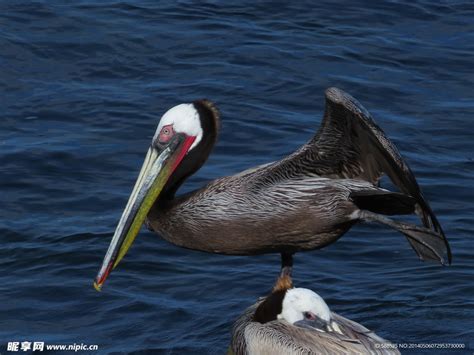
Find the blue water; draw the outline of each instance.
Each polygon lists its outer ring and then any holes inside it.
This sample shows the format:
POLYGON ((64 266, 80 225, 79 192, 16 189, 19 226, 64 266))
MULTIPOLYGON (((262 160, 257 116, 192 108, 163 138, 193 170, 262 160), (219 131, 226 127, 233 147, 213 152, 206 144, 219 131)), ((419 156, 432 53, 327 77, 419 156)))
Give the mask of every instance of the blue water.
POLYGON ((474 6, 468 2, 393 1, 299 2, 240 2, 240 6, 227 2, 83 1, 70 5, 57 1, 4 1, 0 3, 0 353, 5 354, 7 341, 43 341, 47 343, 99 344, 99 353, 224 353, 229 342, 232 323, 245 308, 269 290, 279 270, 279 256, 234 257, 213 255, 179 249, 144 229, 118 269, 114 271, 100 294, 91 287, 161 114, 173 105, 205 97, 217 103, 224 119, 219 142, 206 165, 183 186, 182 192, 197 188, 209 180, 285 156, 309 139, 319 125, 324 107, 324 89, 332 85, 345 89, 363 103, 406 157, 449 238, 453 251, 453 266, 444 267, 419 261, 402 236, 387 228, 359 225, 337 242, 325 249, 296 255, 295 284, 313 289, 323 296, 334 311, 358 321, 397 343, 464 343, 470 350, 435 350, 427 353, 472 354, 474 347, 473 190, 474 168, 474 6))

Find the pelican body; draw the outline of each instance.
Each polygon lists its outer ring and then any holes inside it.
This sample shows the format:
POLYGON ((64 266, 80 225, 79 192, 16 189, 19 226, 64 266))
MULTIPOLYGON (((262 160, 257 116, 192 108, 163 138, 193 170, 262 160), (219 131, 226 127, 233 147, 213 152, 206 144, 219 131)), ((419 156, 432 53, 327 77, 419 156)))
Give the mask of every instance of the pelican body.
POLYGON ((283 255, 291 255, 299 251, 318 249, 334 242, 356 223, 365 221, 385 224, 403 233, 421 260, 436 260, 444 264, 451 261, 449 245, 440 224, 423 195, 413 174, 395 147, 362 106, 351 96, 336 88, 326 89, 326 107, 321 127, 312 139, 286 158, 247 170, 237 175, 220 178, 195 191, 176 197, 177 190, 186 179, 201 167, 209 155, 216 141, 220 123, 219 111, 210 101, 202 100, 176 106, 162 116, 133 191, 120 220, 95 282, 96 289, 100 288, 109 274, 125 254, 144 223, 166 240, 181 247, 212 253, 235 255, 248 255, 277 252, 283 255), (415 213, 421 218, 422 226, 395 221, 386 216, 415 213), (396 192, 381 188, 378 183, 383 174, 387 175, 400 191, 396 192))

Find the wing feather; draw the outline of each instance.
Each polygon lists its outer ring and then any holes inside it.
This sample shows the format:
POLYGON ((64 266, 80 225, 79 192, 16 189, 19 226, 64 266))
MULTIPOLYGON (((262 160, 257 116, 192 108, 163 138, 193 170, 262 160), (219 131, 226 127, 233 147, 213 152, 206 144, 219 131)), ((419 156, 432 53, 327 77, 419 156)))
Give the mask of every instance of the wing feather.
POLYGON ((430 206, 424 197, 413 173, 395 146, 387 137, 381 128, 375 123, 366 109, 354 98, 340 89, 330 87, 326 92, 326 107, 321 127, 315 136, 308 144, 304 152, 312 158, 317 175, 333 178, 362 179, 377 185, 382 175, 386 174, 399 189, 416 200, 416 211, 424 226, 433 230, 440 234, 446 246, 449 264, 451 261, 451 252, 445 235, 439 223, 430 206))

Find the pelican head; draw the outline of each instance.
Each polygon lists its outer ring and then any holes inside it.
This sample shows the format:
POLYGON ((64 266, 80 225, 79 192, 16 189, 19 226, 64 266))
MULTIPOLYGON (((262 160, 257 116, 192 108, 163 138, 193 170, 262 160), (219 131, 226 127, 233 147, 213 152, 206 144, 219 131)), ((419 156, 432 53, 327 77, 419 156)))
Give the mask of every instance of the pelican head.
POLYGON ((195 172, 199 167, 199 160, 206 159, 214 142, 217 131, 218 113, 213 104, 206 100, 201 100, 186 104, 181 104, 170 109, 162 116, 152 140, 133 190, 117 226, 115 232, 100 269, 95 279, 94 286, 99 291, 113 268, 117 266, 132 244, 154 203, 160 198, 172 198, 176 190, 186 177, 195 172))
POLYGON ((316 293, 311 290, 303 288, 295 288, 287 290, 282 302, 282 312, 276 316, 279 320, 283 319, 292 324, 304 327, 323 331, 327 331, 331 320, 331 313, 325 301, 316 293))

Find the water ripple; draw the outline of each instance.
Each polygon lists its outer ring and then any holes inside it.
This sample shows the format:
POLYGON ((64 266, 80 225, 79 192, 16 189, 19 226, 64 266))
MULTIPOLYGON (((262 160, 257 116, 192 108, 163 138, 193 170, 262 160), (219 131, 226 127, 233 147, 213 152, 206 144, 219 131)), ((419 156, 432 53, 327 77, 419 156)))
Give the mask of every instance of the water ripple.
POLYGON ((438 3, 422 0, 407 2, 288 2, 275 5, 247 1, 231 4, 216 2, 81 1, 69 6, 50 2, 5 2, 0 5, 1 78, 0 159, 2 200, 1 217, 0 344, 17 339, 64 343, 99 343, 101 353, 140 354, 222 353, 227 349, 232 322, 254 299, 268 292, 279 268, 279 256, 233 257, 205 254, 176 248, 145 230, 100 295, 91 285, 161 114, 172 105, 204 97, 214 100, 222 110, 223 128, 219 143, 205 166, 182 187, 185 192, 203 185, 206 181, 285 156, 309 139, 318 126, 324 108, 323 89, 336 85, 352 93, 365 105, 406 156, 451 241, 455 261, 449 269, 419 262, 402 236, 383 228, 359 225, 337 243, 319 251, 301 253, 296 257, 295 283, 318 291, 336 312, 355 319, 395 342, 471 342, 474 337, 472 228, 473 132, 470 124, 473 113, 474 6, 469 2, 457 1, 438 3))

